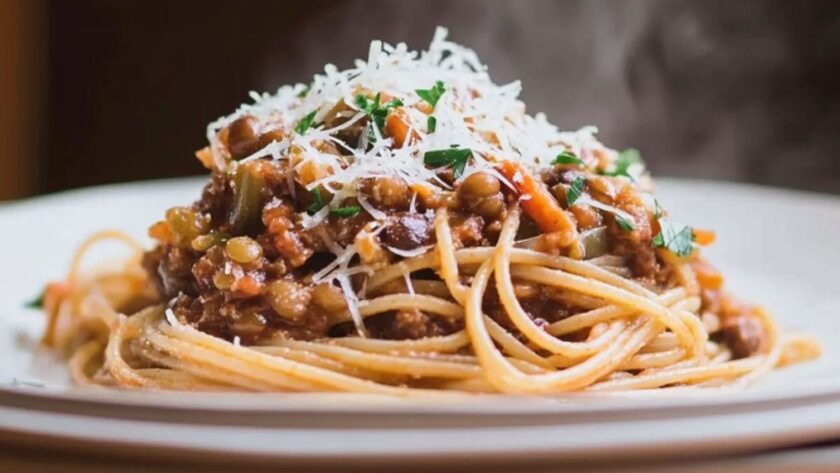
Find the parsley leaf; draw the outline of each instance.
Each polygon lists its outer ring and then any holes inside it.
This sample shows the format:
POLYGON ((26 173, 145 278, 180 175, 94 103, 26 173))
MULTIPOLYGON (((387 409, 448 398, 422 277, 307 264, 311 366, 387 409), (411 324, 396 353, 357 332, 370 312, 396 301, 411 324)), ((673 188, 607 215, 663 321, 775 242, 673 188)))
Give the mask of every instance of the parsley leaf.
POLYGON ((428 133, 432 133, 435 131, 436 127, 437 119, 433 116, 429 116, 427 119, 427 131, 428 133))
POLYGON ((316 187, 310 191, 311 203, 307 210, 307 211, 311 216, 321 210, 324 206, 326 204, 324 200, 319 187, 316 187))
MULTIPOLYGON (((430 104, 434 108, 436 104, 445 91, 446 90, 443 82, 439 80, 435 82, 433 87, 429 89, 416 89, 415 91, 421 99, 430 104)), ((429 116, 427 119, 427 133, 433 133, 436 129, 437 119, 433 116, 429 116)))
POLYGON ((574 153, 568 151, 564 151, 557 155, 557 156, 552 163, 553 164, 576 165, 579 166, 585 165, 583 161, 574 155, 574 153))
POLYGON ((640 152, 632 148, 623 150, 619 153, 614 165, 614 169, 610 170, 604 170, 600 172, 602 175, 614 177, 621 176, 627 177, 633 180, 633 176, 629 172, 630 167, 635 164, 643 164, 640 152))
POLYGON ((31 309, 43 309, 44 305, 45 290, 42 290, 40 294, 33 299, 25 303, 24 307, 31 309))
POLYGON ((657 218, 660 226, 660 232, 652 239, 652 246, 665 248, 678 256, 687 256, 693 251, 693 231, 691 227, 677 224, 666 218, 657 218))
MULTIPOLYGON (((370 118, 374 125, 381 133, 385 126, 385 121, 389 112, 393 108, 404 105, 402 101, 398 99, 393 99, 383 105, 380 103, 381 99, 381 94, 377 93, 373 99, 371 99, 361 94, 357 95, 355 99, 355 103, 359 109, 367 114, 370 118)), ((370 141, 375 141, 375 135, 371 129, 370 141)))
POLYGON ((299 135, 303 135, 311 126, 314 120, 317 110, 313 110, 313 111, 303 117, 296 126, 295 130, 299 135))
POLYGON ((444 83, 439 80, 435 82, 433 87, 429 89, 416 89, 415 91, 420 98, 431 105, 434 108, 442 95, 443 95, 446 89, 444 83))
POLYGON ((337 216, 342 217, 352 217, 358 214, 361 210, 361 206, 345 206, 347 207, 342 207, 331 209, 330 213, 337 216))
POLYGON ((355 98, 355 103, 357 107, 363 112, 370 113, 378 104, 380 99, 380 95, 378 93, 373 100, 359 93, 355 98))
POLYGON ((452 167, 454 177, 457 179, 463 174, 468 160, 472 155, 472 150, 465 148, 458 148, 456 144, 453 148, 429 151, 424 154, 424 163, 429 166, 438 167, 446 166, 447 167, 452 167))
POLYGON ((572 182, 569 188, 567 189, 566 194, 567 205, 570 207, 581 197, 586 180, 582 177, 576 177, 572 182))
POLYGON ((631 219, 629 219, 619 215, 616 215, 616 223, 622 230, 627 231, 635 231, 635 222, 631 219))

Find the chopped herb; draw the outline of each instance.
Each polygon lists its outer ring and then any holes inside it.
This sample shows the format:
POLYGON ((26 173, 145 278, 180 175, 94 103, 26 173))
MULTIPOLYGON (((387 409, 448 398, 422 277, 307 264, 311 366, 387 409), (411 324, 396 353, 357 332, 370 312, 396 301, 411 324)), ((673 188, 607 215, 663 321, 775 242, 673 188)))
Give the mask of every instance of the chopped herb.
MULTIPOLYGON (((367 114, 381 135, 385 127, 385 120, 388 116, 388 112, 393 108, 398 107, 402 107, 402 100, 398 99, 393 99, 384 105, 380 105, 381 94, 377 94, 371 99, 361 94, 356 96, 356 105, 359 109, 367 114)), ((376 135, 371 128, 368 138, 371 142, 376 141, 376 135)))
POLYGON ((331 209, 330 213, 337 216, 342 217, 352 217, 356 215, 361 211, 361 207, 357 206, 345 206, 347 207, 342 207, 331 209))
POLYGON ((451 167, 453 170, 453 174, 456 179, 462 175, 465 169, 468 160, 472 155, 472 150, 465 148, 458 148, 456 144, 453 148, 430 151, 426 152, 424 156, 424 163, 434 167, 451 167))
POLYGON ((310 128, 314 120, 317 110, 313 110, 313 111, 303 117, 296 126, 295 130, 297 134, 302 135, 310 128))
POLYGON ((586 180, 582 177, 576 177, 572 182, 566 192, 567 204, 570 207, 574 205, 577 200, 581 197, 586 180))
POLYGON ((657 218, 660 228, 660 232, 652 239, 652 246, 665 248, 678 256, 687 256, 693 251, 693 231, 691 227, 677 224, 666 218, 657 218))
POLYGON ((311 215, 315 214, 323 208, 325 204, 323 197, 321 193, 320 188, 316 187, 310 191, 311 201, 311 205, 307 208, 307 212, 311 215))
MULTIPOLYGON (((402 101, 398 99, 394 99, 383 105, 380 104, 381 94, 377 93, 373 99, 360 94, 356 96, 355 101, 358 108, 369 116, 374 125, 381 133, 385 126, 385 121, 389 111, 393 108, 404 105, 402 101)), ((369 137, 370 141, 375 141, 375 135, 372 129, 369 137)))
POLYGON ((443 95, 446 89, 444 83, 439 80, 435 82, 433 87, 429 89, 416 89, 415 91, 419 97, 429 104, 434 108, 442 95, 443 95))
POLYGON ((427 119, 427 132, 429 133, 433 133, 436 129, 436 124, 437 122, 435 117, 430 115, 427 119))
POLYGON ((25 303, 24 307, 31 309, 42 309, 44 305, 45 290, 42 290, 40 294, 33 299, 25 303))
POLYGON ((377 94, 373 100, 359 93, 355 98, 355 103, 358 108, 362 111, 368 113, 378 106, 380 99, 380 94, 377 94))
POLYGON ((657 198, 654 200, 655 206, 655 217, 656 219, 660 219, 663 215, 663 210, 657 198))
POLYGON ((624 217, 617 214, 616 218, 616 222, 621 229, 625 231, 635 231, 635 224, 633 220, 624 217))
POLYGON ((633 176, 628 172, 632 165, 637 164, 643 164, 642 158, 638 150, 630 148, 624 150, 619 153, 614 165, 614 169, 601 171, 602 175, 615 177, 622 176, 633 179, 633 176))
POLYGON ((652 241, 651 242, 651 246, 655 248, 658 247, 663 247, 665 246, 664 239, 661 232, 660 233, 653 237, 652 241))
POLYGON ((581 166, 585 163, 571 152, 567 151, 563 151, 556 157, 552 164, 574 165, 581 166))

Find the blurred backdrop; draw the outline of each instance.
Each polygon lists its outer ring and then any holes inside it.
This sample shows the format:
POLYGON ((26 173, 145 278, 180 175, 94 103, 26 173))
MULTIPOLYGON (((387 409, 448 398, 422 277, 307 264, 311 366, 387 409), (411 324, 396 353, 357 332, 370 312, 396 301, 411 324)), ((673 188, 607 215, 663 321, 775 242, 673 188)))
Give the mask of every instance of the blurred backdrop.
POLYGON ((840 193, 840 1, 788 0, 469 1, 465 0, 369 1, 365 0, 227 1, 0 0, 0 200, 95 184, 195 174, 203 171, 191 153, 203 145, 205 124, 246 101, 248 90, 274 90, 283 83, 305 82, 328 61, 346 68, 354 58, 364 56, 373 37, 424 49, 436 25, 448 26, 453 39, 477 49, 497 83, 523 79, 525 100, 531 112, 545 111, 553 122, 568 130, 592 123, 600 127, 602 141, 614 147, 638 147, 655 174, 725 179, 840 193))

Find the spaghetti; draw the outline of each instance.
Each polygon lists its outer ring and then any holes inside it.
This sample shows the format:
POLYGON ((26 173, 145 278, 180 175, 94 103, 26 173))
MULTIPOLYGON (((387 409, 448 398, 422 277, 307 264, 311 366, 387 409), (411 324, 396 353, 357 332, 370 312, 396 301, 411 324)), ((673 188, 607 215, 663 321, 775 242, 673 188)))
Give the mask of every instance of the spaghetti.
POLYGON ((209 146, 196 154, 212 175, 198 203, 173 209, 149 230, 157 245, 149 252, 127 235, 112 231, 95 234, 80 247, 65 281, 48 285, 44 302, 50 320, 43 341, 67 354, 73 379, 82 384, 185 390, 325 391, 434 396, 445 390, 549 395, 572 391, 613 391, 716 386, 749 382, 769 369, 814 358, 820 349, 810 338, 783 333, 763 309, 737 303, 724 292, 722 276, 699 255, 700 246, 711 243, 714 234, 674 223, 652 196, 650 179, 636 151, 615 152, 594 140, 592 128, 560 133, 540 115, 531 118, 517 99, 519 84, 493 85, 473 52, 448 41, 440 29, 427 52, 373 42, 368 59, 343 72, 329 65, 309 86, 284 87, 208 127, 209 146), (120 268, 84 269, 84 256, 103 240, 123 241, 134 253, 120 268))

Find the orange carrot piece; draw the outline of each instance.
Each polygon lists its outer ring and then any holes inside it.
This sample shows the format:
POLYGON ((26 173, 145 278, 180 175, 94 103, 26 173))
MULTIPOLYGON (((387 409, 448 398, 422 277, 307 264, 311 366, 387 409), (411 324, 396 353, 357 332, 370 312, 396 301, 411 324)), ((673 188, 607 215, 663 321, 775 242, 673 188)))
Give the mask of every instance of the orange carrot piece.
POLYGON ((166 221, 158 221, 148 228, 148 235, 152 238, 159 242, 164 243, 172 243, 174 239, 171 228, 166 221))
POLYGON ((256 296, 260 294, 261 285, 251 276, 245 276, 236 280, 231 287, 232 290, 239 295, 246 298, 256 296))
MULTIPOLYGON (((386 120, 385 129, 386 134, 394 139, 394 143, 397 148, 399 148, 403 146, 408 136, 409 126, 407 118, 401 109, 394 109, 388 116, 386 120)), ((415 132, 412 133, 412 138, 418 139, 419 135, 415 132)))
POLYGON ((696 262, 692 265, 695 275, 699 284, 703 289, 718 290, 723 286, 724 280, 721 272, 706 262, 701 260, 696 262))
POLYGON ((702 246, 706 246, 712 244, 716 239, 716 235, 714 231, 694 228, 693 230, 694 240, 696 243, 702 246))
POLYGON ((569 215, 559 204, 544 184, 532 176, 520 164, 510 161, 503 161, 499 166, 499 171, 507 180, 513 184, 517 191, 522 197, 520 201, 521 206, 540 228, 545 233, 566 231, 576 236, 577 232, 575 224, 569 215))

